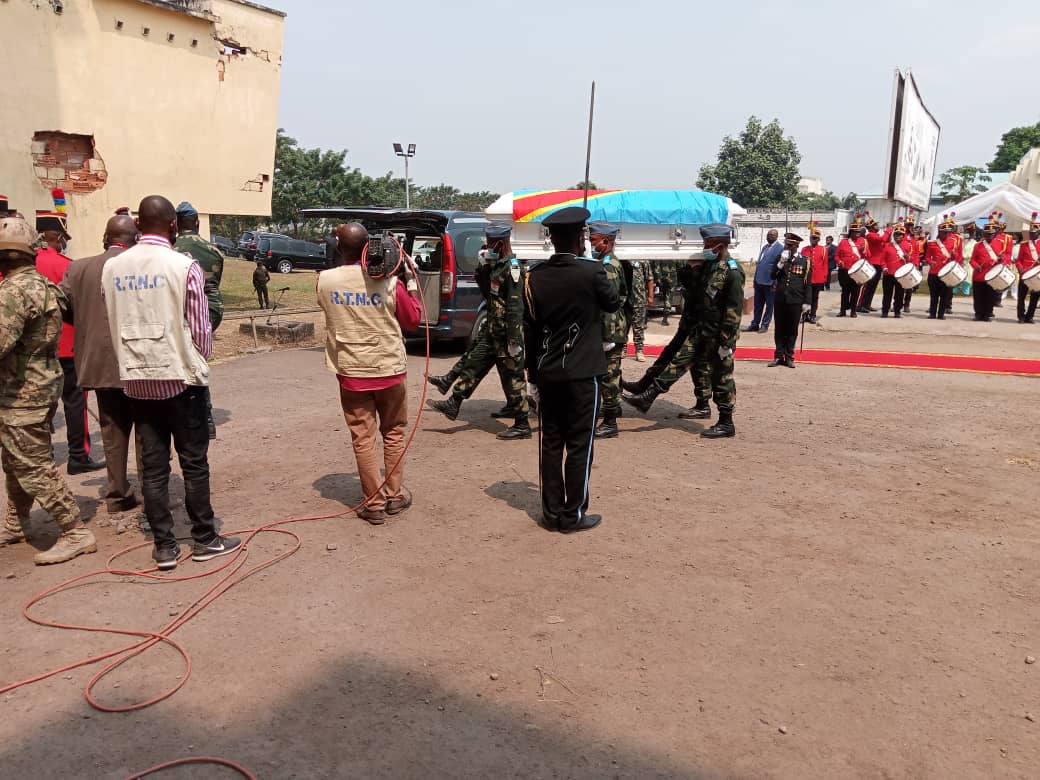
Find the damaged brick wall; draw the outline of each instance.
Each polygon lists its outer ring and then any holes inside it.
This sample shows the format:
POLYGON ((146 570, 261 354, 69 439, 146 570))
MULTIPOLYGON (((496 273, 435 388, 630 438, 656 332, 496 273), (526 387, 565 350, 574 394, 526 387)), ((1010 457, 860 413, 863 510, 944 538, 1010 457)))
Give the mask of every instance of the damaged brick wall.
POLYGON ((54 131, 37 131, 33 137, 31 147, 35 175, 47 189, 59 187, 73 193, 90 193, 103 188, 107 180, 107 173, 104 162, 97 150, 92 136, 54 131))

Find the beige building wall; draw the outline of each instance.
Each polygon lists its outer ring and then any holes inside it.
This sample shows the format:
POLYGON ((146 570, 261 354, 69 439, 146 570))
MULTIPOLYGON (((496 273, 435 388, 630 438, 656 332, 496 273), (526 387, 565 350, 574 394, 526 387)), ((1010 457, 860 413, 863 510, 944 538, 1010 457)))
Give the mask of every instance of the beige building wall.
POLYGON ((96 152, 84 165, 97 189, 77 191, 73 183, 86 178, 77 172, 64 182, 73 243, 69 251, 73 257, 100 251, 104 224, 119 206, 135 208, 145 194, 162 194, 175 203, 188 199, 201 212, 206 231, 209 214, 270 215, 284 21, 284 14, 241 0, 67 0, 60 15, 48 0, 5 0, 0 3, 0 72, 6 73, 0 100, 4 107, 0 128, 0 191, 28 218, 37 209, 52 209, 49 181, 62 172, 40 164, 44 143, 33 144, 34 133, 51 131, 92 136, 96 152))
POLYGON ((1035 147, 1025 154, 1011 176, 1011 183, 1035 195, 1040 197, 1040 147, 1035 147))

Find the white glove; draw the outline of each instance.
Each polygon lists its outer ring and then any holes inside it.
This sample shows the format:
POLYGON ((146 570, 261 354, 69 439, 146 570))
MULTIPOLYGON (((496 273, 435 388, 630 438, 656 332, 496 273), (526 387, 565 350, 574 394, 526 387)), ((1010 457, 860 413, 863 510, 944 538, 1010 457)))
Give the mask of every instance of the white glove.
POLYGON ((807 303, 803 303, 801 307, 802 314, 807 313, 811 310, 811 306, 807 303))
POLYGON ((521 345, 515 342, 509 342, 507 347, 507 351, 510 357, 515 358, 519 357, 522 352, 522 348, 521 345))
POLYGON ((782 255, 777 262, 777 269, 782 270, 785 268, 788 262, 788 258, 786 255, 782 255))
POLYGON ((721 346, 718 348, 718 352, 720 359, 726 359, 734 353, 734 349, 725 346, 721 346))
POLYGON ((527 383, 527 396, 535 402, 536 404, 540 402, 540 397, 537 386, 531 383, 527 383))
POLYGON ((604 352, 608 352, 616 346, 614 342, 602 342, 602 348, 604 352))
POLYGON ((478 253, 478 264, 482 265, 486 264, 487 260, 486 255, 486 249, 481 249, 478 253))

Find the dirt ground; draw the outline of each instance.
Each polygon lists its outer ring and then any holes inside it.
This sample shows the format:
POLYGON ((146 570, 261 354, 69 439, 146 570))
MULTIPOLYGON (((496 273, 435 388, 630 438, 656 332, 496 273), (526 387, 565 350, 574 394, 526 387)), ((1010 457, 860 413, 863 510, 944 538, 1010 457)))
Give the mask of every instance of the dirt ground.
MULTIPOLYGON (((693 395, 685 379, 646 416, 627 414, 620 439, 597 444, 590 509, 605 516, 600 529, 570 537, 539 529, 536 441, 497 442, 491 412, 502 403, 496 380, 485 381, 455 424, 426 413, 409 455, 405 481, 416 494, 413 509, 379 528, 352 517, 297 525, 304 546, 295 555, 238 586, 175 635, 192 653, 192 677, 175 697, 139 713, 106 716, 85 704, 81 690, 94 670, 82 669, 0 696, 0 776, 16 778, 120 778, 155 763, 187 755, 215 755, 238 761, 263 778, 1035 778, 1040 764, 1040 670, 1040 586, 1040 456, 1034 419, 1038 385, 1034 378, 802 365, 794 371, 738 361, 737 438, 713 443, 696 436, 703 425, 675 418, 693 395)), ((254 354, 213 368, 213 393, 220 433, 211 450, 214 502, 227 530, 246 528, 285 517, 340 510, 361 498, 345 426, 319 349, 254 354)), ((120 645, 116 637, 55 631, 28 624, 19 611, 29 596, 70 576, 102 567, 107 554, 142 538, 133 531, 117 534, 102 510, 93 519, 103 552, 54 569, 33 567, 28 545, 0 551, 2 683, 120 645)), ((207 589, 206 581, 157 585, 104 578, 43 603, 39 615, 84 623, 155 629, 207 589)), ((953 337, 915 314, 903 334, 877 318, 824 322, 827 346, 885 345, 891 349, 1037 356, 1040 332, 1005 322, 953 337)), ((185 670, 172 651, 154 648, 101 682, 96 695, 113 705, 141 699, 174 684, 185 670)), ((69 479, 89 515, 97 512, 98 475, 69 479)), ((283 540, 262 536, 250 549, 251 561, 286 547, 283 540)), ((227 770, 204 767, 170 772, 169 777, 231 778, 227 770)), ((410 360, 412 412, 422 384, 423 357, 410 360)), ((455 356, 439 352, 430 371, 443 372, 455 356)), ((742 344, 771 344, 770 335, 744 337, 742 344)), ((146 550, 126 559, 144 567, 146 550)), ((208 568, 188 562, 178 574, 208 568)), ((668 337, 655 321, 651 339, 668 337)))

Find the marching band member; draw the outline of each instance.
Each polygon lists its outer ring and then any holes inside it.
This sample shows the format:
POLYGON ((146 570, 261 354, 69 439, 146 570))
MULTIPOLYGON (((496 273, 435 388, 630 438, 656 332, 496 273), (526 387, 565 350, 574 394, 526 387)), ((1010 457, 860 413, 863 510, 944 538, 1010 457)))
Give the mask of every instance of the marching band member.
POLYGON ((848 310, 850 317, 856 318, 860 286, 849 276, 849 271, 854 264, 862 259, 870 260, 871 254, 863 235, 862 214, 858 214, 849 226, 848 237, 841 240, 836 253, 836 259, 839 270, 838 278, 842 290, 840 317, 845 317, 848 310))
POLYGON ((942 282, 939 277, 939 272, 943 266, 952 261, 961 262, 959 243, 959 238, 956 234, 955 214, 944 215, 938 229, 938 240, 925 242, 924 259, 929 268, 928 280, 929 294, 929 319, 945 319, 945 315, 952 303, 953 289, 942 282))
POLYGON ((811 308, 807 322, 817 325, 817 313, 820 292, 824 289, 829 276, 828 259, 828 251, 826 247, 820 244, 820 230, 814 223, 810 223, 808 227, 810 238, 810 245, 802 249, 801 254, 809 258, 811 265, 811 308))
POLYGON ((894 317, 899 319, 910 290, 904 289, 896 279, 895 274, 903 265, 912 262, 913 247, 911 241, 907 237, 907 228, 903 222, 897 222, 890 231, 885 232, 889 239, 884 246, 882 258, 883 270, 883 280, 882 317, 888 317, 894 299, 894 317))
POLYGON ((877 287, 883 276, 883 259, 885 245, 889 239, 889 234, 881 232, 879 224, 867 211, 865 217, 866 233, 864 238, 870 253, 863 255, 869 259, 875 270, 875 274, 872 279, 863 286, 857 308, 858 312, 866 314, 875 311, 872 305, 877 287))
POLYGON ((1016 264, 1019 274, 1017 310, 1018 321, 1022 323, 1033 324, 1035 313, 1040 296, 1040 292, 1032 292, 1022 281, 1022 276, 1027 272, 1040 264, 1040 213, 1034 211, 1031 216, 1028 238, 1020 244, 1016 264), (1027 292, 1029 297, 1028 310, 1026 306, 1027 292))
POLYGON ((996 247, 1004 248, 995 239, 999 225, 995 213, 983 229, 983 237, 975 243, 970 262, 973 269, 972 280, 972 290, 975 321, 991 321, 993 317, 993 310, 999 295, 985 280, 987 272, 998 263, 1002 261, 996 247))

